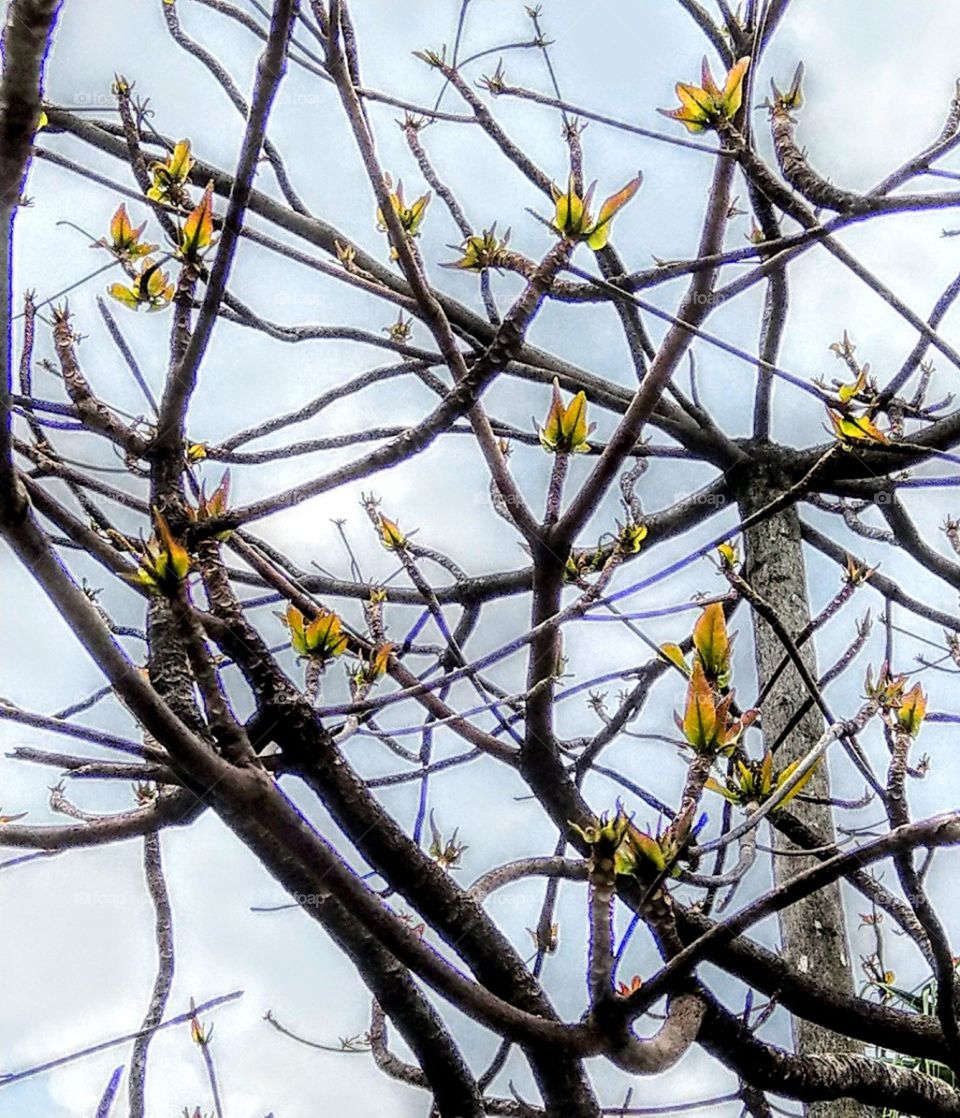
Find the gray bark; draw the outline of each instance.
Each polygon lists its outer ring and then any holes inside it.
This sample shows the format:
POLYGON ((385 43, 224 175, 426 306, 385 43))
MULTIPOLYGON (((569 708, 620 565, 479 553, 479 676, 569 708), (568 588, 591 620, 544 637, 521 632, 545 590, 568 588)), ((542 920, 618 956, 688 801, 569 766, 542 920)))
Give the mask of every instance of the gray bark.
MULTIPOLYGON (((792 506, 745 532, 745 577, 752 587, 774 608, 791 636, 796 636, 810 620, 798 511, 792 506)), ((815 976, 827 989, 852 995, 854 986, 839 882, 786 909, 779 917, 783 956, 802 973, 815 976)), ((762 707, 764 741, 774 743, 808 693, 793 664, 784 671, 762 707)), ((803 1019, 793 1018, 794 1046, 799 1055, 855 1053, 862 1049, 856 1042, 803 1019)), ((818 709, 812 707, 777 750, 776 765, 778 769, 807 753, 824 731, 824 721, 818 709)), ((777 497, 784 487, 764 468, 752 468, 737 494, 742 518, 755 512, 777 497)), ((785 656, 783 646, 768 624, 754 614, 753 631, 758 676, 761 687, 785 656)), ((831 807, 794 800, 790 809, 819 834, 832 841, 836 835, 831 807)), ((806 1109, 809 1118, 867 1118, 871 1110, 850 1099, 810 1104, 806 1109)), ((780 884, 816 863, 816 858, 792 857, 773 859, 774 882, 780 884)), ((828 768, 822 763, 806 788, 811 795, 824 798, 830 795, 828 768)), ((803 659, 816 679, 816 662, 811 641, 802 648, 803 659)), ((778 835, 778 844, 787 841, 778 835)))

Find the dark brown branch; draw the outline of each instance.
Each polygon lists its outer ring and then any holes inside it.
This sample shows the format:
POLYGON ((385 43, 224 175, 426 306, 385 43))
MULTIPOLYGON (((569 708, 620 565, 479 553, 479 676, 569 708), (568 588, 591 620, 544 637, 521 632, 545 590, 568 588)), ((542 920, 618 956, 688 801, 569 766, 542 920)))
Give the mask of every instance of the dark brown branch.
POLYGON ((155 912, 155 927, 158 967, 149 1006, 131 1055, 128 1085, 128 1099, 131 1118, 144 1118, 147 1062, 148 1049, 153 1036, 162 1021, 172 986, 174 973, 174 951, 172 913, 162 865, 160 838, 158 832, 149 832, 144 837, 144 868, 147 886, 155 912))

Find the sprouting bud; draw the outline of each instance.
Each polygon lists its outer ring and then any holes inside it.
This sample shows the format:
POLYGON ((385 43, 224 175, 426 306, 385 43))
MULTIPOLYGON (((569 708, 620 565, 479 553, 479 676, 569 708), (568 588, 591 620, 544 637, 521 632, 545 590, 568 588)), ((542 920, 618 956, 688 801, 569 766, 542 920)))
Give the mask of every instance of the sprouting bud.
POLYGON ((675 88, 681 104, 679 108, 670 110, 658 109, 662 115, 680 122, 692 133, 701 133, 733 119, 741 106, 743 81, 750 62, 749 56, 738 60, 727 74, 722 90, 717 86, 706 58, 702 62, 701 87, 678 82, 675 88))
POLYGON ((145 587, 152 593, 173 594, 188 574, 191 561, 187 549, 173 536, 165 519, 158 511, 154 511, 155 532, 143 547, 137 571, 124 577, 145 587))
POLYGON ((555 213, 553 225, 557 232, 569 240, 583 240, 595 251, 604 248, 608 242, 613 218, 636 194, 642 182, 643 174, 639 173, 619 191, 605 200, 595 221, 589 210, 595 185, 590 186, 583 197, 576 192, 572 174, 569 179, 566 191, 551 183, 551 191, 555 204, 555 213))
POLYGON ((587 426, 587 403, 585 393, 580 390, 568 405, 563 404, 558 381, 554 378, 551 406, 544 426, 538 429, 540 441, 544 449, 554 454, 567 453, 586 453, 590 448, 587 438, 593 429, 593 425, 587 426))
POLYGON ((195 161, 190 155, 190 140, 181 140, 175 146, 173 151, 166 161, 153 163, 150 168, 152 179, 152 185, 147 191, 147 197, 154 201, 170 203, 179 206, 187 204, 187 195, 185 187, 195 161))
POLYGON ((109 239, 102 238, 96 242, 94 247, 106 247, 119 259, 126 262, 133 261, 158 250, 158 245, 141 243, 140 238, 146 226, 146 221, 136 227, 132 225, 125 205, 121 204, 115 212, 110 222, 109 239))
POLYGON ((348 643, 348 635, 342 631, 342 622, 338 615, 332 611, 320 608, 310 621, 306 620, 301 610, 291 603, 282 618, 291 635, 291 645, 298 656, 315 658, 323 662, 339 656, 346 650, 348 643))

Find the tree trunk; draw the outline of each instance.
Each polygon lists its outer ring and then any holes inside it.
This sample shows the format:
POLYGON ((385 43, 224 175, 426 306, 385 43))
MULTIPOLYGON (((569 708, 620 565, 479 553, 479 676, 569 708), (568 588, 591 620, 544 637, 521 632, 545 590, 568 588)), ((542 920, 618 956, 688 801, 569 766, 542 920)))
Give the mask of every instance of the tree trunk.
MULTIPOLYGON (((791 636, 796 636, 810 620, 798 511, 792 506, 746 531, 744 576, 761 597, 772 605, 791 636)), ((784 957, 802 973, 814 975, 826 989, 853 994, 854 986, 839 882, 834 883, 780 913, 780 931, 784 957)), ((765 743, 774 744, 808 692, 792 663, 781 675, 761 709, 765 743)), ((861 1051, 859 1044, 817 1025, 796 1017, 793 1022, 794 1046, 799 1055, 861 1051)), ((777 750, 777 770, 806 754, 824 732, 824 722, 819 710, 811 708, 777 750)), ((753 467, 737 492, 742 519, 768 504, 785 488, 766 469, 753 467)), ((754 639, 758 678, 762 687, 784 657, 783 645, 767 623, 754 614, 754 639)), ((829 805, 794 800, 791 809, 816 832, 831 841, 835 838, 833 814, 829 805)), ((866 1118, 871 1110, 849 1099, 811 1104, 805 1109, 810 1118, 866 1118)), ((791 856, 773 859, 774 880, 779 885, 817 862, 812 858, 791 856)), ((805 791, 822 799, 831 795, 827 764, 821 763, 805 791)), ((816 679, 815 658, 812 641, 802 647, 802 657, 816 679)), ((777 845, 788 842, 778 834, 777 845)))

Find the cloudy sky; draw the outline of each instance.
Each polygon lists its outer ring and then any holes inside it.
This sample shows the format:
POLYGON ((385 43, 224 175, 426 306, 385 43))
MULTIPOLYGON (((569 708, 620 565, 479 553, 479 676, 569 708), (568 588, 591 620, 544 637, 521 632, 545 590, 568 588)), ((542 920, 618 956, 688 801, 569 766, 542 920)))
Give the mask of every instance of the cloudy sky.
MULTIPOLYGON (((216 1014, 215 1053, 230 1118, 311 1118, 320 1111, 366 1118, 425 1118, 426 1097, 382 1077, 368 1055, 311 1051, 280 1036, 261 1020, 265 1011, 322 1044, 365 1032, 370 1019, 366 992, 320 929, 299 912, 253 913, 284 898, 251 856, 208 814, 191 827, 163 834, 163 851, 173 902, 178 969, 170 1009, 242 988, 244 997, 216 1014)), ((106 850, 82 851, 0 872, 0 953, 6 1012, 0 1018, 0 1072, 13 1071, 138 1027, 153 980, 152 910, 142 884, 141 846, 133 842, 106 850)), ((801 58, 807 74, 799 137, 820 172, 849 189, 864 190, 938 134, 957 78, 960 11, 950 0, 795 0, 756 77, 785 83, 801 58)), ((170 42, 157 0, 66 0, 48 70, 49 101, 109 116, 113 75, 121 72, 151 104, 159 133, 191 139, 200 158, 229 169, 236 161, 243 121, 203 67, 170 42)), ((660 0, 544 0, 542 18, 564 96, 576 104, 674 135, 683 134, 654 111, 674 104, 673 82, 695 79, 705 43, 680 6, 660 0)), ((284 346, 237 326, 219 324, 191 415, 190 437, 209 442, 291 408, 364 369, 392 362, 389 352, 340 340, 284 346)), ((605 197, 642 168, 644 189, 617 221, 615 243, 631 270, 694 253, 711 158, 593 124, 584 133, 586 170, 605 197)), ((474 573, 517 567, 527 561, 509 527, 490 513, 477 450, 453 435, 430 454, 374 479, 384 510, 474 573)), ((370 191, 332 90, 292 65, 274 110, 270 132, 307 207, 386 260, 370 191)), ((881 380, 895 370, 915 340, 909 328, 825 254, 811 251, 792 266, 791 316, 780 364, 803 379, 841 375, 827 348, 847 329, 881 380)), ((31 710, 54 712, 98 689, 101 676, 25 573, 1 550, 4 594, 0 618, 1 695, 31 710)), ((38 161, 27 186, 34 204, 19 216, 16 287, 46 298, 87 276, 102 260, 90 248, 120 199, 109 191, 38 161)), ((452 769, 432 786, 438 821, 470 844, 457 878, 465 883, 505 858, 552 850, 556 835, 514 780, 490 765, 452 769)), ((424 131, 424 144, 476 227, 511 227, 516 248, 540 256, 548 242, 527 208, 546 214, 544 199, 474 129, 441 123, 424 131)), ((419 103, 433 103, 440 86, 412 51, 454 42, 458 0, 353 0, 365 83, 419 103)), ((395 317, 391 309, 245 244, 235 270, 234 291, 272 322, 358 326, 378 332, 395 317)), ((960 241, 940 237, 949 213, 880 221, 845 233, 842 241, 922 315, 956 273, 960 241)), ((256 526, 306 569, 313 562, 346 578, 346 560, 331 520, 344 517, 368 578, 392 574, 359 509, 360 487, 347 486, 256 526)), ((112 1070, 129 1056, 119 1047, 0 1092, 0 1113, 26 1118, 69 1118, 92 1113, 112 1070)), ((613 312, 548 306, 532 330, 532 341, 626 387, 632 380, 613 312)), ((132 415, 145 407, 96 314, 102 275, 70 293, 84 367, 95 388, 132 415)), ((183 1027, 159 1034, 152 1044, 148 1113, 159 1116, 210 1103, 201 1062, 183 1027)), ((338 406, 296 432, 306 438, 363 426, 413 421, 430 406, 430 394, 403 379, 338 406)), ((547 986, 561 1013, 575 1019, 584 1007, 583 890, 564 886, 560 895, 561 948, 547 963, 547 986)), ((720 352, 696 348, 703 401, 730 435, 747 434, 753 369, 720 352)), ((176 0, 184 28, 217 55, 246 96, 252 86, 258 43, 249 32, 193 0, 176 0)), ((566 154, 555 111, 500 98, 496 115, 537 164, 562 181, 566 154)), ((646 657, 619 629, 585 624, 566 645, 572 686, 646 657)), ((520 0, 472 0, 466 20, 462 56, 529 38, 529 23, 520 0)), ((634 1104, 698 1098, 736 1086, 730 1074, 693 1051, 671 1073, 637 1088, 634 1104)), ((351 449, 234 473, 235 502, 242 504, 353 458, 351 449)), ((0 806, 30 812, 29 822, 59 821, 44 806, 55 772, 0 759, 0 806)), ((659 795, 676 800, 684 771, 669 750, 655 755, 624 739, 605 756, 659 795)), ((460 236, 435 199, 420 241, 432 280, 477 307, 475 280, 437 269, 460 236)), ((824 441, 822 409, 783 383, 776 390, 775 438, 799 446, 824 441)), ((167 318, 116 313, 155 390, 162 382, 167 318)), ((389 107, 371 107, 382 162, 415 194, 424 187, 389 107)), ((526 954, 544 886, 515 885, 494 902, 498 920, 526 954)), ((650 512, 665 507, 712 475, 660 460, 644 476, 641 495, 650 512)), ((721 584, 703 561, 629 602, 643 611, 678 604, 721 584)), ((504 381, 487 396, 490 411, 527 429, 547 411, 547 391, 504 381)), ((759 287, 710 318, 712 332, 753 347, 762 292, 759 287)), ((957 603, 908 561, 886 550, 883 571, 948 611, 957 603)), ((483 651, 524 630, 525 601, 499 603, 472 651, 483 651)), ((509 82, 548 92, 548 78, 535 51, 509 51, 502 55, 509 82)), ((67 137, 49 135, 42 143, 132 186, 124 167, 67 137)), ((68 790, 85 811, 127 808, 130 790, 86 782, 68 790)), ((909 507, 932 544, 949 507, 935 490, 917 490, 909 507)), ((620 584, 642 578, 697 546, 693 535, 650 549, 620 584)), ((539 501, 549 463, 532 447, 513 459, 523 488, 539 501)), ((398 764, 371 739, 357 738, 350 757, 366 775, 394 772, 398 764)), ((954 805, 951 781, 937 778, 912 792, 917 816, 954 805)), ((65 748, 63 740, 0 721, 0 745, 65 748)), ((489 1036, 453 1015, 474 1067, 482 1068, 496 1046, 489 1036)), ((812 604, 821 606, 838 588, 836 569, 811 557, 812 604)), ((817 653, 826 665, 850 642, 853 615, 823 632, 817 653)), ((641 729, 666 733, 680 695, 664 687, 641 729)), ((123 711, 104 702, 83 718, 116 733, 135 733, 123 711)), ((563 705, 565 734, 596 729, 581 694, 563 705)), ((922 742, 942 777, 948 770, 947 730, 930 726, 922 742)), ((414 818, 416 785, 385 791, 385 803, 406 823, 414 818)), ((138 625, 139 600, 120 589, 104 599, 119 621, 138 625)), ((684 613, 647 629, 655 640, 679 639, 692 616, 684 613)), ((624 1078, 598 1068, 597 1082, 606 1104, 622 1100, 624 1078)), ((649 944, 636 937, 628 970, 648 974, 656 964, 649 944)), ((949 676, 929 677, 932 707, 950 710, 949 676)), ((519 1060, 495 1084, 530 1092, 529 1074, 519 1060)), ((751 693, 750 645, 744 632, 738 647, 741 687, 751 693)), ((830 694, 839 710, 852 713, 858 685, 845 683, 830 694)), ((99 451, 63 435, 62 451, 86 462, 99 451)), ((616 791, 597 782, 586 786, 597 808, 610 806, 616 791)), ((649 297, 673 310, 682 284, 667 284, 649 297)), ((859 795, 859 782, 837 765, 837 793, 859 795)), ((37 394, 60 399, 57 381, 37 370, 37 394)), ((283 638, 269 607, 256 616, 270 640, 283 638)), ((727 245, 744 245, 748 217, 731 221, 727 245)), ((506 687, 518 687, 519 660, 494 673, 506 687)), ((473 82, 496 65, 497 53, 465 68, 473 82)), ((906 670, 921 646, 904 637, 897 649, 906 670)), ((102 585, 99 568, 71 559, 76 574, 102 585)), ((494 282, 502 306, 518 290, 514 278, 494 282)), ((931 398, 951 391, 951 371, 940 369, 931 398)), ((52 357, 50 334, 41 327, 37 357, 52 357)), ((416 615, 399 609, 391 620, 401 634, 416 615)), ((786 1022, 775 1016, 766 1035, 783 1042, 786 1022)), ((303 802, 321 830, 332 833, 317 805, 303 802)), ((276 195, 275 182, 265 168, 256 185, 276 195)), ((438 754, 456 752, 455 742, 438 734, 438 754)), ((342 679, 330 680, 328 698, 346 694, 342 679)), ((957 345, 955 321, 948 317, 942 334, 957 345)), ((881 601, 866 590, 858 614, 881 601)), ((735 521, 723 512, 711 525, 718 531, 735 521)), ((597 414, 601 436, 611 429, 611 417, 597 414)), ((908 954, 892 956, 915 979, 908 954)), ((442 105, 461 111, 450 89, 442 105)), ((756 934, 773 943, 767 923, 756 934)))

